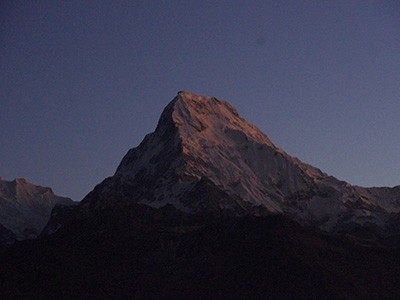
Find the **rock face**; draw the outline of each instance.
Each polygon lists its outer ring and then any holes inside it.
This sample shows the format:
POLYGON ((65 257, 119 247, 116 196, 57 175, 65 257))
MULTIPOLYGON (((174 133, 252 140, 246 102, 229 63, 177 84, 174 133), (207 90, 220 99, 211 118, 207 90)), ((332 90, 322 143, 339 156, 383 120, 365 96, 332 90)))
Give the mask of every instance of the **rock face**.
POLYGON ((382 228, 386 226, 387 220, 400 211, 400 187, 392 188, 365 188, 354 186, 326 174, 318 169, 300 161, 274 145, 269 138, 256 127, 241 117, 236 110, 229 102, 210 97, 199 96, 188 92, 180 92, 164 110, 155 131, 147 136, 139 146, 128 151, 113 176, 106 179, 84 198, 80 207, 99 209, 133 203, 147 204, 154 207, 161 207, 169 203, 182 211, 193 213, 205 211, 210 212, 224 212, 234 215, 244 215, 285 214, 303 223, 316 225, 320 228, 329 232, 342 231, 346 228, 355 228, 369 226, 382 228))
POLYGON ((72 199, 56 196, 50 188, 34 185, 21 178, 11 181, 0 180, 0 224, 2 239, 7 241, 14 237, 19 240, 33 238, 38 236, 49 220, 52 209, 58 204, 63 204, 68 205, 73 203, 72 199))

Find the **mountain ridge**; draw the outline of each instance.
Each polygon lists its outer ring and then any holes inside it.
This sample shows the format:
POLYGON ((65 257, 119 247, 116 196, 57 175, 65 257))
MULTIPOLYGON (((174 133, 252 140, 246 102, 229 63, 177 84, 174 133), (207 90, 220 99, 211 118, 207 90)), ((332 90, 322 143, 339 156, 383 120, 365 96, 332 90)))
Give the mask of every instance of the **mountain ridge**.
POLYGON ((314 225, 326 231, 334 232, 348 225, 371 225, 383 227, 389 215, 400 212, 400 189, 377 189, 354 186, 329 175, 297 158, 291 156, 282 149, 275 146, 269 138, 254 125, 242 118, 232 104, 214 97, 202 96, 181 90, 174 99, 164 109, 154 132, 147 135, 138 146, 129 150, 120 163, 114 175, 106 179, 83 199, 82 206, 103 208, 112 205, 121 205, 133 202, 159 207, 170 204, 183 211, 192 213, 221 210, 229 211, 234 215, 284 213, 302 223, 314 225))

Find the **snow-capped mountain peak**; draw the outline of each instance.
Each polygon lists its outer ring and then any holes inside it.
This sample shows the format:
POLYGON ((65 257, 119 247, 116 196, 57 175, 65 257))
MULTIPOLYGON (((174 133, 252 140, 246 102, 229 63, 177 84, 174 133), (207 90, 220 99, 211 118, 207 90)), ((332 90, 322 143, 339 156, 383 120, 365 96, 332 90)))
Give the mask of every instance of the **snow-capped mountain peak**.
POLYGON ((179 92, 174 103, 174 109, 172 115, 172 119, 179 128, 179 132, 182 139, 186 141, 206 139, 209 143, 217 143, 222 138, 224 138, 227 132, 237 133, 236 138, 240 143, 242 138, 246 138, 259 143, 265 144, 271 147, 275 148, 269 138, 256 127, 242 118, 234 107, 227 101, 222 101, 214 97, 199 96, 188 92, 179 92))
POLYGON ((142 203, 157 207, 171 204, 181 210, 193 213, 201 211, 228 211, 237 215, 250 214, 285 213, 303 222, 317 224, 320 228, 331 231, 341 226, 344 222, 359 224, 371 222, 378 224, 387 213, 393 213, 399 210, 400 197, 397 193, 383 192, 353 186, 328 175, 290 155, 274 145, 268 137, 255 126, 241 117, 231 103, 212 97, 200 96, 182 90, 164 109, 155 131, 147 136, 138 147, 129 150, 121 162, 115 174, 98 185, 83 201, 84 206, 101 208, 106 206, 134 202, 142 203))

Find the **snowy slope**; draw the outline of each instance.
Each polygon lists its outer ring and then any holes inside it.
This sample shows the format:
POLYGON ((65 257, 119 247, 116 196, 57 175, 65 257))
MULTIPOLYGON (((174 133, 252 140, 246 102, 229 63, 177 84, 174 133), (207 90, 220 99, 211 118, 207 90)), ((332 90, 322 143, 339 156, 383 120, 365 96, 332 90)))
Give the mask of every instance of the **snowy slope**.
POLYGON ((343 228, 343 224, 358 224, 362 226, 373 223, 378 226, 383 226, 388 214, 400 212, 400 189, 369 189, 353 186, 326 174, 316 168, 301 162, 273 144, 268 137, 252 124, 243 119, 229 102, 212 97, 199 96, 188 92, 181 91, 164 110, 155 131, 147 136, 139 146, 130 150, 123 159, 114 175, 101 183, 84 199, 82 205, 86 207, 103 208, 109 205, 123 205, 130 202, 144 203, 156 207, 164 206, 169 203, 182 210, 190 212, 225 210, 237 215, 252 214, 284 213, 302 222, 314 224, 325 230, 334 231, 338 228, 343 228))
POLYGON ((57 196, 54 194, 50 188, 33 185, 21 177, 12 181, 0 180, 0 224, 15 235, 17 239, 36 238, 48 221, 50 216, 51 211, 56 204, 69 204, 73 203, 71 199, 57 196))

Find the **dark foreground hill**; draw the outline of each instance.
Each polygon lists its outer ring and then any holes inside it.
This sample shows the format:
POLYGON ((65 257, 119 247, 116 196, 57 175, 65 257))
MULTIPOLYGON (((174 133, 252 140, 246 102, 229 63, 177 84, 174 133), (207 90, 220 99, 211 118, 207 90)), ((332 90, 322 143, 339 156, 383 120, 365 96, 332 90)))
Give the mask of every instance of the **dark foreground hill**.
POLYGON ((258 217, 230 217, 203 215, 188 215, 168 206, 158 209, 136 204, 121 208, 108 208, 93 215, 84 217, 71 214, 66 224, 54 235, 36 240, 23 241, 13 245, 3 246, 0 257, 0 291, 3 298, 19 298, 30 299, 59 298, 114 299, 119 298, 142 299, 238 299, 261 298, 310 299, 333 298, 338 299, 395 298, 400 296, 400 280, 399 251, 387 248, 360 246, 344 239, 325 235, 310 228, 303 227, 281 215, 258 217))

